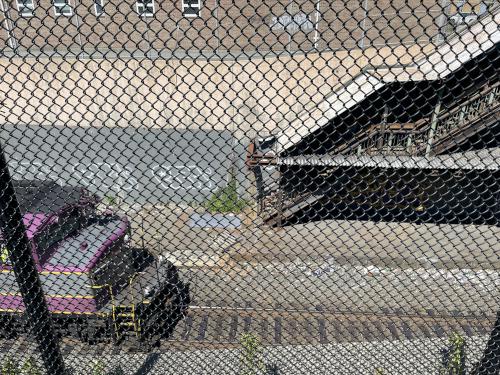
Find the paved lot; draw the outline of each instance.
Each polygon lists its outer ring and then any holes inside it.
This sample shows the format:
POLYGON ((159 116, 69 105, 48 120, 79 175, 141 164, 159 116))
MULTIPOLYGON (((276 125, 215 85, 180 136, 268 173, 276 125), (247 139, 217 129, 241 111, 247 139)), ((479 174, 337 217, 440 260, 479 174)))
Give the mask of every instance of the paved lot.
POLYGON ((249 229, 246 236, 252 243, 242 255, 250 259, 266 259, 270 260, 287 259, 335 258, 339 263, 356 265, 371 264, 393 267, 412 268, 449 268, 500 269, 500 228, 492 226, 415 224, 403 223, 379 223, 356 221, 330 220, 286 227, 279 229, 255 230, 249 229))
POLYGON ((319 305, 333 311, 364 312, 393 312, 402 311, 406 313, 419 314, 432 310, 448 316, 457 312, 478 315, 484 314, 493 315, 498 308, 500 278, 498 272, 494 271, 450 270, 451 271, 416 269, 383 269, 375 267, 355 267, 339 266, 333 261, 321 263, 293 263, 247 264, 241 267, 233 266, 230 272, 222 272, 217 269, 190 269, 184 271, 184 276, 191 284, 191 292, 194 300, 203 303, 207 301, 217 305, 251 302, 256 307, 274 308, 273 307, 312 309, 319 305))
POLYGON ((258 220, 252 214, 241 216, 245 225, 236 229, 204 228, 194 228, 190 226, 190 215, 196 210, 186 205, 142 207, 127 206, 122 209, 131 218, 134 230, 134 239, 139 246, 143 243, 159 252, 181 257, 188 257, 199 253, 214 254, 229 252, 234 260, 263 263, 274 261, 290 262, 299 259, 304 261, 334 258, 339 264, 358 265, 371 265, 406 268, 473 269, 500 269, 500 228, 486 225, 445 225, 397 223, 378 223, 358 221, 333 220, 276 228, 254 225, 258 220))
POLYGON ((141 231, 144 226, 144 244, 174 262, 181 270, 184 278, 191 283, 191 293, 196 304, 228 305, 252 303, 256 307, 276 307, 311 309, 318 305, 335 311, 366 312, 403 311, 409 313, 426 313, 429 309, 448 316, 456 312, 493 315, 498 307, 500 276, 500 228, 488 226, 458 225, 415 225, 404 223, 382 223, 343 221, 320 222, 275 229, 248 227, 228 229, 193 228, 189 224, 189 216, 195 210, 185 207, 141 208, 138 215, 128 214, 133 219, 135 243, 140 246, 142 242, 141 231))
POLYGON ((141 234, 144 230, 144 244, 158 252, 187 257, 197 253, 218 254, 227 251, 236 262, 265 263, 273 261, 291 262, 298 259, 305 261, 334 258, 341 265, 374 265, 384 267, 445 269, 500 269, 500 228, 486 225, 448 225, 393 223, 378 223, 358 221, 334 220, 324 221, 278 228, 258 227, 252 223, 258 219, 243 217, 244 225, 239 228, 226 229, 194 228, 190 224, 190 216, 195 210, 187 206, 124 207, 124 211, 132 220, 136 244, 140 246, 143 242, 141 234))

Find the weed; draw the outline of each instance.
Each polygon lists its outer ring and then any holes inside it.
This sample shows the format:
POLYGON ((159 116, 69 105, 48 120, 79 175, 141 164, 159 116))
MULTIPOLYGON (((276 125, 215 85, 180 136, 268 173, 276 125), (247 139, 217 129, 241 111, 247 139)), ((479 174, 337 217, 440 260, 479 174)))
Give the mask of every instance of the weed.
POLYGON ((91 375, 105 375, 105 365, 103 361, 101 360, 99 360, 94 364, 91 375))
POLYGON ((442 356, 443 356, 441 369, 440 370, 440 375, 465 375, 465 345, 466 343, 464 337, 457 333, 452 333, 449 338, 449 346, 442 351, 442 356))
POLYGON ((203 207, 212 213, 240 213, 244 208, 248 206, 248 201, 239 198, 237 190, 237 182, 235 178, 232 178, 230 182, 223 188, 221 188, 214 192, 210 198, 203 203, 203 207))
POLYGON ((255 335, 251 333, 246 333, 241 335, 240 339, 240 343, 242 347, 241 354, 241 361, 242 375, 255 375, 264 369, 264 364, 262 358, 262 349, 261 344, 259 338, 255 335))
POLYGON ((106 205, 109 206, 113 206, 117 204, 118 203, 118 199, 116 196, 106 195, 103 200, 106 205))
POLYGON ((1 371, 1 375, 19 375, 19 366, 17 362, 15 361, 10 357, 6 357, 2 365, 1 371))
POLYGON ((26 360, 21 368, 21 372, 19 372, 23 375, 42 375, 42 371, 41 369, 36 362, 34 358, 31 357, 26 360))

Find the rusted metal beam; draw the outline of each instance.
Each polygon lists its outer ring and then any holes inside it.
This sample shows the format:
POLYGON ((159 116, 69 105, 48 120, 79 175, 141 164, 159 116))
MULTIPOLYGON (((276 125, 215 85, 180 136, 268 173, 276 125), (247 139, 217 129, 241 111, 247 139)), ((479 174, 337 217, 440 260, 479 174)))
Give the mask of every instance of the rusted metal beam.
POLYGON ((252 168, 259 165, 276 165, 276 156, 272 153, 261 153, 258 148, 254 139, 249 145, 247 149, 247 153, 245 163, 247 167, 252 168))

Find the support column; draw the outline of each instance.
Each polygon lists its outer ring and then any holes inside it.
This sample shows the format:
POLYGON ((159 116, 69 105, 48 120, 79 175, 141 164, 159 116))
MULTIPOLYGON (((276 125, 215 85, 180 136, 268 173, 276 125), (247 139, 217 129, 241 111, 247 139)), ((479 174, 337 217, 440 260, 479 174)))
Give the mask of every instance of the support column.
POLYGON ((425 156, 429 156, 431 151, 436 131, 438 121, 438 117, 441 109, 441 102, 440 97, 432 115, 430 128, 429 130, 426 149, 425 156))
POLYGON ((49 311, 45 299, 35 262, 32 256, 30 244, 26 234, 26 230, 22 220, 22 216, 12 183, 7 163, 4 154, 2 146, 0 144, 0 227, 8 253, 9 260, 12 266, 24 303, 26 320, 29 326, 30 332, 35 338, 44 364, 48 374, 64 375, 64 364, 57 337, 53 328, 49 311))

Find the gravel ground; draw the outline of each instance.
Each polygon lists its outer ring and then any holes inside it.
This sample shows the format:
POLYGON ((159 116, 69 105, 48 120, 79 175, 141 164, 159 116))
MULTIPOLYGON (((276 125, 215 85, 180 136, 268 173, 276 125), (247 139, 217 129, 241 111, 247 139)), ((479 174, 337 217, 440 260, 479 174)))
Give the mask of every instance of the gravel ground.
MULTIPOLYGON (((290 375, 319 374, 324 375, 335 374, 344 375, 359 374, 374 375, 377 368, 385 375, 432 375, 437 375, 441 359, 440 350, 447 346, 447 339, 423 339, 408 341, 385 341, 366 343, 351 343, 320 345, 263 347, 259 359, 260 363, 275 364, 279 370, 279 374, 290 375)), ((218 350, 203 350, 175 351, 145 354, 110 353, 80 354, 65 355, 65 362, 74 370, 73 375, 91 375, 100 361, 103 370, 100 374, 106 374, 119 367, 128 375, 168 375, 191 374, 195 375, 266 374, 262 371, 246 372, 241 360, 241 349, 222 349, 218 350)), ((476 336, 468 339, 466 343, 466 364, 469 369, 481 357, 487 337, 476 336)), ((27 353, 16 353, 12 358, 21 362, 27 357, 27 353)), ((1 354, 0 358, 3 362, 6 354, 1 354)))
MULTIPOLYGON (((436 314, 494 314, 498 308, 500 279, 499 270, 500 228, 467 226, 442 226, 349 222, 341 221, 316 223, 279 229, 252 228, 222 229, 193 228, 188 224, 193 208, 176 206, 150 207, 122 207, 132 222, 134 245, 147 247, 171 260, 179 267, 183 279, 191 284, 192 303, 217 305, 314 309, 319 306, 333 311, 426 314, 432 309, 436 314)), ((441 350, 447 344, 444 338, 419 338, 409 341, 381 341, 294 346, 270 346, 262 349, 266 363, 276 363, 282 374, 374 374, 376 369, 381 369, 383 374, 437 374, 441 350)), ((107 371, 121 366, 125 374, 243 374, 240 349, 216 349, 195 350, 186 343, 183 351, 168 350, 147 355, 126 353, 118 349, 108 352, 90 349, 80 353, 77 349, 65 354, 65 359, 78 375, 92 374, 92 367, 99 359, 107 371)), ((484 347, 486 337, 468 337, 468 366, 478 359, 484 347)), ((8 354, 20 362, 36 352, 35 348, 14 348, 0 354, 3 362, 8 354)))

